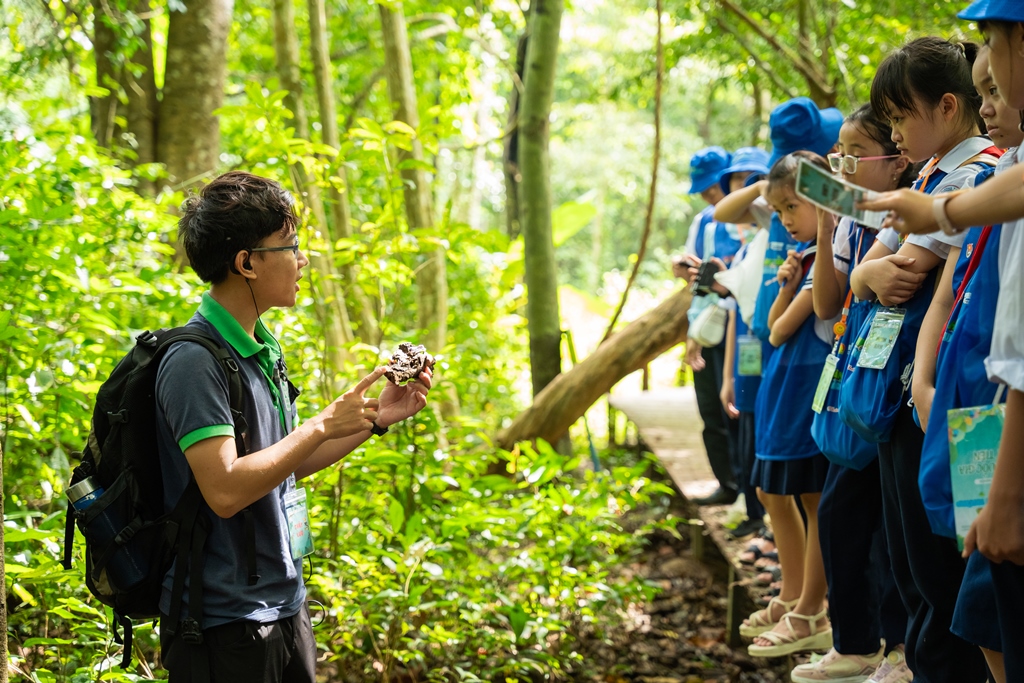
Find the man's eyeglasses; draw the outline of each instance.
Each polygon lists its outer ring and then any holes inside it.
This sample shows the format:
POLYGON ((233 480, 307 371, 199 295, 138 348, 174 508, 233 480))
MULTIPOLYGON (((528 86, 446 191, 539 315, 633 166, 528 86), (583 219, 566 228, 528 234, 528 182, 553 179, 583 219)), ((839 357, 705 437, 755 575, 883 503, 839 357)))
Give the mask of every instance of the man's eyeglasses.
POLYGON ((292 251, 296 258, 300 247, 297 239, 294 244, 285 246, 271 247, 257 247, 249 249, 250 252, 271 252, 292 251))
POLYGON ((831 170, 835 173, 843 172, 850 175, 856 173, 857 168, 859 161, 870 161, 897 158, 900 154, 887 155, 883 156, 867 156, 859 157, 851 155, 844 155, 840 153, 832 153, 827 155, 828 160, 831 170))

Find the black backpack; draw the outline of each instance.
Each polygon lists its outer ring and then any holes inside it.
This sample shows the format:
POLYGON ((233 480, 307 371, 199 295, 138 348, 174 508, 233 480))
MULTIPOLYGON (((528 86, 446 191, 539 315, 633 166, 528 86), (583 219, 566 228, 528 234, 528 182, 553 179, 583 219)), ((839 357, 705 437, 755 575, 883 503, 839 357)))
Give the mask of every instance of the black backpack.
MULTIPOLYGON (((215 356, 226 373, 238 455, 244 457, 247 426, 242 413, 243 394, 239 367, 228 350, 208 335, 190 326, 140 333, 132 350, 120 361, 98 392, 88 440, 68 488, 88 478, 104 490, 91 493, 89 505, 76 507, 69 500, 64 545, 63 567, 70 570, 75 520, 85 538, 86 584, 92 594, 114 610, 114 640, 124 644, 122 666, 126 669, 131 660, 132 642, 131 619, 152 619, 160 617, 159 603, 163 580, 176 557, 179 561, 172 592, 171 613, 160 626, 173 635, 181 624, 181 637, 188 643, 201 644, 202 586, 201 563, 209 522, 201 512, 203 499, 193 476, 173 511, 164 513, 162 475, 157 449, 155 384, 160 362, 172 344, 185 341, 201 344, 215 356), (190 577, 189 618, 179 620, 187 566, 190 577), (118 632, 119 624, 124 630, 123 641, 118 632)), ((250 511, 245 510, 250 586, 259 578, 255 572, 255 536, 250 511)))

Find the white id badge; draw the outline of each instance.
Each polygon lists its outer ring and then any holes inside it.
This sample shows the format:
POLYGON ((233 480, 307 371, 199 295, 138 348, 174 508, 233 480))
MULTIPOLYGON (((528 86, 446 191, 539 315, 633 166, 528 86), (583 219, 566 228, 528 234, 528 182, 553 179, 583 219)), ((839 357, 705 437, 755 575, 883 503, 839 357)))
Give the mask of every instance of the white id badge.
POLYGON ((284 499, 292 557, 296 559, 312 554, 314 551, 306 502, 307 496, 305 488, 298 488, 285 494, 284 499))
POLYGON ((906 313, 905 309, 891 308, 886 308, 878 311, 873 320, 867 337, 861 350, 857 365, 859 367, 873 369, 884 369, 896 344, 906 313))
POLYGON ((760 376, 762 371, 762 344, 759 338, 752 335, 746 335, 737 338, 738 368, 738 375, 743 376, 760 376))
POLYGON ((836 354, 830 353, 826 359, 816 388, 812 405, 812 410, 816 413, 820 414, 823 408, 829 388, 835 378, 836 370, 838 364, 839 358, 836 354))

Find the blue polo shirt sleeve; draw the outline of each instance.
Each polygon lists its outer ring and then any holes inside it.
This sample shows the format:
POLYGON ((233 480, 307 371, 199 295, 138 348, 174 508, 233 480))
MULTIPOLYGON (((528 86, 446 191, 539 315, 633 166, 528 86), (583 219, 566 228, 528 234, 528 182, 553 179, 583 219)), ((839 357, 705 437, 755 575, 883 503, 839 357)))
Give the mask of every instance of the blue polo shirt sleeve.
POLYGON ((172 437, 182 451, 205 439, 217 436, 234 436, 227 380, 224 370, 210 352, 199 344, 184 342, 172 346, 168 351, 159 368, 156 385, 156 397, 172 437))

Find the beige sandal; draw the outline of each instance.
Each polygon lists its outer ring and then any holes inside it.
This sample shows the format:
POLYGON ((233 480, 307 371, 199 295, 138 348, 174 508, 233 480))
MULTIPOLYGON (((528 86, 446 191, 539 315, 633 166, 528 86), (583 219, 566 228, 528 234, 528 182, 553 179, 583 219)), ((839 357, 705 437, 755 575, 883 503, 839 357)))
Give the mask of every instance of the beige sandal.
POLYGON ((816 623, 827 616, 827 609, 817 614, 808 616, 793 612, 786 613, 780 621, 785 623, 788 633, 781 633, 773 630, 764 632, 758 635, 772 642, 772 646, 760 646, 752 643, 748 648, 748 652, 751 656, 760 657, 776 657, 798 652, 816 650, 827 650, 833 646, 832 629, 830 624, 825 628, 819 631, 816 623), (810 634, 802 638, 798 638, 792 623, 793 618, 803 620, 808 623, 810 634))
POLYGON ((744 623, 740 625, 740 635, 744 637, 755 637, 760 635, 767 631, 771 631, 779 622, 770 620, 773 609, 773 605, 777 605, 783 607, 783 615, 790 612, 798 603, 798 599, 787 601, 783 601, 778 596, 774 596, 769 602, 767 606, 763 609, 753 613, 744 623))

